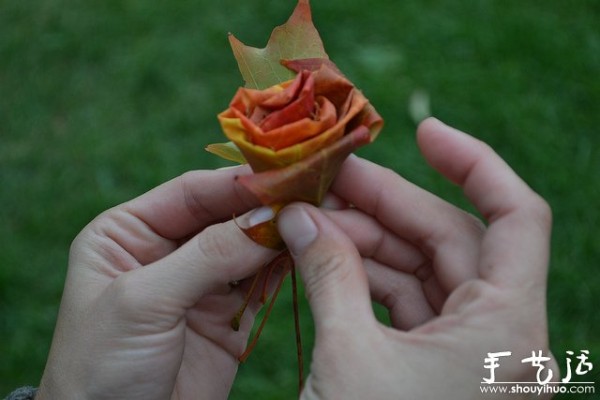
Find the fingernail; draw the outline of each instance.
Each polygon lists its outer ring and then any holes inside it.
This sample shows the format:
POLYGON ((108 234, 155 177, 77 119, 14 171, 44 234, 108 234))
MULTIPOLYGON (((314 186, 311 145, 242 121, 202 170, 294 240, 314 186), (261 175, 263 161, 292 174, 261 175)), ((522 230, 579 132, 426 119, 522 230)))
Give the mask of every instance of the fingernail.
POLYGON ((314 222, 307 212, 301 208, 292 206, 283 210, 278 218, 278 226, 280 234, 283 238, 292 254, 297 255, 303 252, 316 238, 318 234, 317 228, 314 222))
POLYGON ((251 212, 248 218, 248 223, 250 227, 252 227, 266 221, 270 220, 274 218, 274 212, 272 208, 268 206, 263 206, 251 212))

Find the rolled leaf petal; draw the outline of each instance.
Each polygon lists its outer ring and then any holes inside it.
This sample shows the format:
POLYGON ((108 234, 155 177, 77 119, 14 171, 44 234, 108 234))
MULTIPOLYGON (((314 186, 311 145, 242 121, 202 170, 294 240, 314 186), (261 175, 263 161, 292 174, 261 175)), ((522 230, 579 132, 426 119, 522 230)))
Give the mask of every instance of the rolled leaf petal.
POLYGON ((371 142, 371 135, 369 129, 364 126, 359 126, 340 140, 329 146, 318 151, 301 161, 281 169, 262 172, 249 175, 238 176, 237 180, 257 196, 263 204, 285 204, 295 201, 305 201, 316 205, 320 204, 329 187, 347 156, 357 148, 371 142))
POLYGON ((279 117, 289 119, 287 125, 279 120, 279 127, 266 132, 256 119, 255 109, 266 109, 265 102, 271 107, 276 102, 270 102, 270 96, 277 96, 293 83, 288 82, 266 89, 260 97, 255 90, 242 88, 238 90, 228 109, 218 115, 224 134, 235 143, 255 172, 277 169, 290 165, 337 141, 351 129, 361 125, 368 126, 374 139, 381 128, 383 121, 361 92, 355 88, 350 82, 327 64, 322 63, 318 69, 309 73, 303 73, 306 77, 303 82, 300 73, 294 82, 301 81, 305 86, 296 93, 301 94, 312 90, 314 100, 314 111, 310 118, 306 117, 295 119, 297 113, 286 114, 284 105, 279 117))

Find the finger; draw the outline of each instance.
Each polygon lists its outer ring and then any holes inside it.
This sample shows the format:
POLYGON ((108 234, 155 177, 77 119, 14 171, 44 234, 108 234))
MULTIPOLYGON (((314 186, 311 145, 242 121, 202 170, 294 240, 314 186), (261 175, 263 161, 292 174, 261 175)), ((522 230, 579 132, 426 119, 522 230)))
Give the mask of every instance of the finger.
POLYGON ((390 320, 392 326, 398 329, 408 330, 420 325, 433 318, 436 314, 429 302, 425 296, 422 286, 423 282, 413 275, 404 273, 391 269, 372 260, 365 260, 364 263, 369 279, 369 285, 372 299, 387 308, 389 312, 390 320))
POLYGON ((168 256, 146 266, 121 275, 115 280, 117 287, 133 292, 128 298, 156 308, 163 310, 170 310, 169 315, 179 315, 199 301, 202 296, 212 293, 221 293, 228 288, 229 282, 239 281, 252 275, 262 266, 276 255, 275 251, 261 246, 250 239, 241 231, 234 221, 211 225, 168 256))
POLYGON ((411 316, 405 317, 407 313, 413 316, 413 310, 425 310, 432 309, 439 314, 447 295, 447 291, 440 286, 432 267, 432 261, 419 250, 416 246, 392 233, 373 218, 357 209, 345 209, 347 210, 326 211, 326 215, 347 234, 357 248, 363 259, 373 260, 375 264, 382 268, 368 269, 371 294, 378 302, 382 302, 390 309, 392 319, 405 320, 411 321, 396 326, 402 329, 421 323, 411 316), (418 287, 420 293, 413 293, 405 290, 407 285, 412 289, 418 287), (414 304, 422 301, 424 304, 414 304))
POLYGON ((451 291, 463 283, 478 276, 477 265, 481 237, 483 232, 483 227, 479 221, 469 214, 403 179, 392 171, 357 157, 350 157, 344 164, 332 186, 332 192, 371 216, 396 235, 414 244, 429 258, 445 290, 451 291))
POLYGON ((357 326, 367 326, 376 322, 371 307, 367 277, 362 265, 362 260, 351 240, 331 221, 316 208, 304 204, 296 203, 283 209, 278 216, 278 228, 292 255, 305 284, 307 296, 314 316, 317 335, 329 329, 353 329, 357 326))
POLYGON ((347 209, 350 205, 345 201, 331 192, 327 192, 324 197, 319 207, 323 209, 338 210, 347 209))
POLYGON ((351 208, 343 210, 326 210, 324 214, 347 234, 354 244, 363 258, 373 259, 381 264, 406 273, 413 274, 424 264, 430 264, 429 258, 416 246, 392 232, 369 215, 355 208, 351 208))
POLYGON ((486 144, 466 134, 447 126, 435 119, 428 119, 421 124, 418 130, 418 141, 423 153, 432 166, 449 179, 462 187, 465 194, 490 224, 482 244, 482 248, 480 274, 485 278, 497 284, 528 287, 533 284, 545 287, 545 279, 547 271, 551 222, 551 212, 545 201, 528 187, 502 159, 486 144))
POLYGON ((171 180, 141 196, 122 205, 122 209, 136 217, 161 236, 171 240, 181 239, 197 232, 212 223, 229 219, 235 214, 241 214, 259 205, 258 200, 240 185, 236 183, 236 176, 251 172, 246 165, 234 168, 211 171, 192 171, 171 180))

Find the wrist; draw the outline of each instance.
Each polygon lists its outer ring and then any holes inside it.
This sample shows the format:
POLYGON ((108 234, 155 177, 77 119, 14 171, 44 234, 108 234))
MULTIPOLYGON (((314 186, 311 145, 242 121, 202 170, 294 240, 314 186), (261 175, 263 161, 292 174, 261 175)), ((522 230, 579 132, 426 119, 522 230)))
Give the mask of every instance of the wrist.
POLYGON ((35 400, 57 400, 84 399, 88 398, 80 391, 76 387, 75 383, 64 374, 59 374, 57 375, 63 379, 55 379, 47 366, 42 377, 39 387, 35 396, 35 400))

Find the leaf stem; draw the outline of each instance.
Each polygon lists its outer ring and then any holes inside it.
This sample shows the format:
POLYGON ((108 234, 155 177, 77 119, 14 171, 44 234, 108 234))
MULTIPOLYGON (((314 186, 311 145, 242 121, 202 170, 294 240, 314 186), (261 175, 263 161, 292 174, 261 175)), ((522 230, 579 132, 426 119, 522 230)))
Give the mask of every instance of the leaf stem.
POLYGON ((264 269, 261 269, 254 277, 252 281, 251 285, 248 291, 245 296, 243 304, 233 317, 231 322, 231 326, 234 331, 239 331, 241 319, 256 289, 259 280, 262 275, 264 269))
POLYGON ((303 387, 304 380, 303 376, 304 372, 303 358, 303 354, 300 325, 299 316, 298 297, 297 288, 296 269, 294 263, 292 259, 291 266, 292 297, 293 299, 293 309, 295 329, 296 339, 296 343, 298 366, 298 396, 300 397, 303 387))

